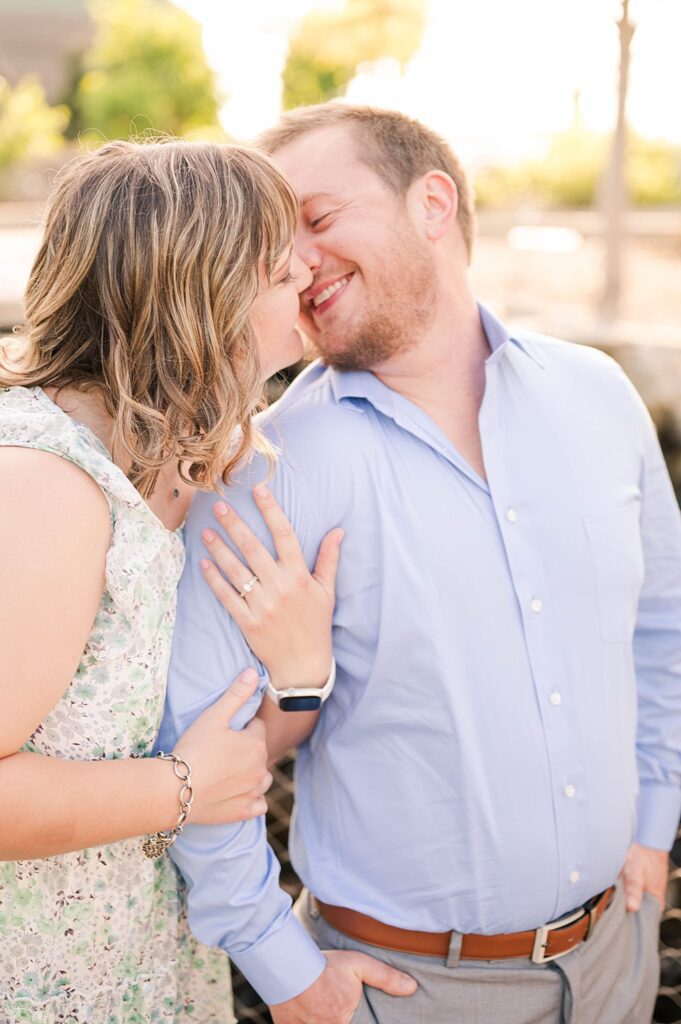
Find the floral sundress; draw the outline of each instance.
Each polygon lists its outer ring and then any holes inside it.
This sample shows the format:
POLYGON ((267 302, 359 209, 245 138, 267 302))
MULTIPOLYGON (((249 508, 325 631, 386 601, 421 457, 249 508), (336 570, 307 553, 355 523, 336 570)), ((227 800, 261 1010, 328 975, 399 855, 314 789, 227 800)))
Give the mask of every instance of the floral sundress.
MULTIPOLYGON (((202 946, 188 931, 185 886, 167 855, 153 862, 143 855, 139 838, 46 859, 0 862, 0 1021, 4 1024, 145 1024, 233 1024, 229 961, 223 952, 202 946)), ((66 415, 40 388, 0 389, 0 445, 28 447, 54 453, 84 469, 98 484, 109 502, 112 531, 105 572, 105 590, 77 672, 62 696, 22 749, 53 757, 77 760, 147 756, 151 751, 162 715, 178 584, 184 557, 181 536, 165 529, 92 432, 66 415)), ((64 601, 68 601, 68 583, 65 579, 64 601)))

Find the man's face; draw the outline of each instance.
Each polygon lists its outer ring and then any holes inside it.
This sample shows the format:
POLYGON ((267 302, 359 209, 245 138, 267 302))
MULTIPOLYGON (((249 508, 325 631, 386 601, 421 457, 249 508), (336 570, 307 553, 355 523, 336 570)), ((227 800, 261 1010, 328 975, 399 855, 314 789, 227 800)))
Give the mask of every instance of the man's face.
POLYGON ((296 252, 313 272, 313 283, 301 293, 301 325, 327 363, 342 369, 372 369, 413 346, 432 318, 435 275, 433 256, 426 241, 409 214, 404 198, 390 191, 377 174, 357 159, 356 152, 361 143, 346 126, 312 130, 274 152, 274 158, 289 178, 301 201, 301 216, 295 242, 296 252))

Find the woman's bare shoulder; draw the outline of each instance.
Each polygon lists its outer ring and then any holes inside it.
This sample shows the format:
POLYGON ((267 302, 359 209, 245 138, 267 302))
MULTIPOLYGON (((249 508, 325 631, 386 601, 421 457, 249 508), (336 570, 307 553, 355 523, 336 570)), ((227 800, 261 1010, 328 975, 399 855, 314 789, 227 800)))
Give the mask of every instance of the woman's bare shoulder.
POLYGON ((107 498, 95 479, 82 468, 61 455, 40 449, 16 446, 0 446, 0 540, 7 558, 7 547, 14 537, 23 546, 23 538, 31 536, 31 548, 38 556, 47 546, 55 555, 61 550, 68 556, 79 538, 85 561, 90 556, 100 561, 110 544, 110 516, 107 498))

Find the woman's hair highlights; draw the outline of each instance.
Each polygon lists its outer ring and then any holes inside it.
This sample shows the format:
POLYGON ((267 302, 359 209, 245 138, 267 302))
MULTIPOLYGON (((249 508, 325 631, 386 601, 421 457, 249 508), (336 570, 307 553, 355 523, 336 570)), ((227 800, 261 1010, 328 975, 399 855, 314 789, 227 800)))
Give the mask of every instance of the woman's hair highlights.
POLYGON ((0 385, 97 388, 113 420, 113 446, 131 465, 129 477, 146 498, 152 491, 161 465, 170 457, 189 465, 189 480, 202 487, 215 487, 252 448, 269 449, 250 419, 263 394, 256 346, 249 315, 260 285, 291 245, 297 216, 297 201, 288 183, 267 157, 242 147, 164 140, 149 142, 113 142, 71 164, 58 180, 47 218, 44 238, 31 274, 25 297, 26 325, 22 359, 17 363, 0 365, 0 385))

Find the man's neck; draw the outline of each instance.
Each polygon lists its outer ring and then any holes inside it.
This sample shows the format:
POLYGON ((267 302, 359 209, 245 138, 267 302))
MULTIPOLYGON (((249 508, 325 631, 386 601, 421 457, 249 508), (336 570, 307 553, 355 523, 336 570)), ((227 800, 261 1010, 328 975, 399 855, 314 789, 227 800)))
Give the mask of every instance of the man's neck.
POLYGON ((472 295, 467 295, 442 305, 431 324, 413 347, 376 368, 373 372, 384 384, 433 414, 443 405, 450 408, 469 402, 471 394, 475 393, 481 402, 484 389, 484 364, 491 351, 481 323, 478 307, 472 295))
POLYGON ((373 372, 383 383, 421 408, 433 419, 459 452, 482 477, 484 472, 478 426, 478 415, 484 395, 485 379, 484 363, 491 352, 480 319, 479 311, 472 294, 465 291, 461 295, 447 297, 449 301, 442 304, 430 327, 412 348, 379 367, 373 372))

